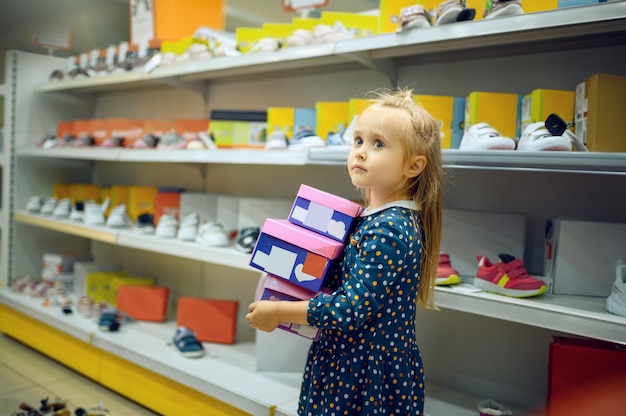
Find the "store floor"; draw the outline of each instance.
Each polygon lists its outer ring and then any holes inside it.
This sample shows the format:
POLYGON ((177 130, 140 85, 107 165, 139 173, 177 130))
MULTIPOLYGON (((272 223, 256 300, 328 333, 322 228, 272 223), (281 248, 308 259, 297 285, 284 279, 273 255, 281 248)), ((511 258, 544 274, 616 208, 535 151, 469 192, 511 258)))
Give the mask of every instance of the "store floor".
POLYGON ((60 398, 66 402, 73 415, 76 408, 81 407, 86 409, 102 403, 104 408, 108 409, 112 416, 149 416, 157 414, 124 397, 117 394, 30 348, 7 336, 0 334, 0 415, 11 415, 19 410, 20 403, 26 403, 34 407, 40 405, 40 400, 47 397, 51 399, 60 398))

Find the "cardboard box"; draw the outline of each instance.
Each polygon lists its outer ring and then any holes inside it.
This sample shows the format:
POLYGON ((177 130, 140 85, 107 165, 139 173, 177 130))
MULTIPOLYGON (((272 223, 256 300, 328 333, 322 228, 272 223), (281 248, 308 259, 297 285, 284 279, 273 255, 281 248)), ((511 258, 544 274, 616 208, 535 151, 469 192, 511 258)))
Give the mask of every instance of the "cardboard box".
POLYGON ((244 147, 253 147, 260 148, 264 147, 267 128, 267 111, 217 110, 211 111, 210 134, 214 141, 217 147, 223 148, 244 147))
MULTIPOLYGON (((294 301, 309 300, 317 294, 280 278, 268 275, 264 284, 264 289, 261 295, 261 300, 284 301, 294 301)), ((282 323, 277 327, 283 330, 316 341, 319 337, 319 329, 306 325, 287 323, 282 323)))
POLYGON ((594 74, 585 81, 577 85, 576 93, 576 135, 583 140, 590 151, 607 152, 626 152, 626 124, 623 119, 624 115, 623 109, 626 108, 626 76, 601 74, 594 74))
POLYGON ((329 134, 336 133, 344 130, 348 125, 350 121, 349 116, 349 102, 316 102, 316 134, 323 139, 326 140, 329 134))
POLYGON ((66 198, 67 197, 71 197, 71 188, 70 184, 62 183, 57 183, 53 185, 53 187, 52 196, 58 199, 66 198))
POLYGON ((100 302, 109 302, 111 297, 111 278, 119 276, 128 276, 127 272, 121 271, 98 271, 96 272, 91 272, 87 273, 85 279, 86 295, 92 298, 95 303, 100 302))
POLYGON ((380 11, 378 27, 379 33, 386 33, 395 32, 399 27, 401 16, 401 9, 407 7, 417 4, 419 3, 415 0, 380 0, 379 5, 379 9, 380 11))
POLYGON ((357 203, 315 188, 302 184, 299 189, 288 218, 290 222, 318 233, 326 237, 345 243, 353 226, 355 218, 361 213, 362 207, 357 203))
POLYGON ((117 301, 118 291, 120 287, 124 285, 143 286, 155 286, 156 283, 154 278, 150 277, 144 277, 130 276, 126 274, 120 275, 112 275, 110 278, 109 287, 110 289, 108 302, 115 307, 117 305, 117 301))
POLYGON ((184 326, 193 331, 200 342, 212 342, 230 344, 235 342, 238 305, 238 301, 228 300, 218 300, 201 298, 185 297, 179 297, 177 307, 177 326, 184 326))
POLYGON ((78 261, 74 263, 74 277, 75 275, 73 293, 77 299, 83 296, 87 296, 87 274, 100 271, 107 272, 113 271, 118 272, 121 270, 121 266, 109 264, 100 264, 90 261, 78 261))
POLYGON ((101 191, 101 186, 89 184, 74 183, 70 185, 70 197, 72 205, 78 202, 85 202, 90 200, 95 202, 100 203, 101 191))
POLYGON ((294 132, 295 108, 291 107, 269 107, 267 110, 267 129, 268 135, 277 131, 281 131, 289 138, 291 138, 294 132))
POLYGON ((554 263, 552 267, 552 275, 554 279, 553 294, 608 297, 611 292, 612 285, 615 280, 615 260, 619 259, 626 260, 626 223, 619 223, 557 219, 553 221, 554 249, 554 263))
POLYGON ((139 215, 146 214, 155 215, 155 202, 158 189, 156 186, 130 186, 129 193, 128 214, 132 222, 135 223, 139 215))
POLYGON ((176 132, 180 135, 184 137, 188 140, 194 139, 199 133, 203 133, 208 134, 209 130, 209 119, 176 119, 174 122, 174 128, 176 132))
POLYGON ((414 95, 414 100, 426 109, 440 124, 441 138, 441 147, 445 149, 455 149, 459 148, 463 133, 463 124, 465 116, 465 98, 448 96, 414 95))
POLYGON ((138 44, 150 40, 168 40, 173 41, 192 36, 198 27, 205 26, 221 30, 225 28, 224 0, 208 0, 204 1, 190 0, 154 0, 150 2, 129 1, 130 31, 130 42, 138 44))
POLYGON ((118 288, 117 297, 117 308, 121 311, 126 313, 136 320, 159 322, 163 322, 166 320, 169 295, 169 288, 158 286, 145 286, 123 285, 118 288))
POLYGON ((336 259, 342 255, 344 247, 343 243, 337 241, 321 235, 315 232, 296 225, 287 220, 273 219, 267 219, 263 225, 251 257, 250 265, 275 276, 288 280, 310 291, 316 292, 321 290, 327 282, 328 273, 332 270, 332 260, 336 259))
POLYGON ((209 222, 217 220, 217 205, 218 197, 216 194, 212 194, 201 192, 183 192, 180 197, 180 217, 183 218, 188 215, 193 213, 197 213, 201 222, 209 222))
POLYGON ((353 117, 360 115, 362 112, 364 110, 371 105, 375 101, 361 98, 352 98, 348 101, 349 105, 349 115, 348 120, 351 121, 355 118, 353 117))
POLYGON ((518 120, 520 117, 522 96, 516 94, 485 92, 471 92, 466 99, 465 108, 464 127, 466 132, 473 125, 483 122, 487 123, 499 132, 501 136, 514 139, 519 136, 519 131, 518 120))
POLYGON ((174 190, 163 190, 159 189, 155 197, 155 201, 154 224, 158 224, 161 216, 165 214, 172 215, 179 219, 180 209, 180 201, 183 191, 182 189, 174 190))
POLYGON ((557 114, 566 122, 570 122, 574 121, 575 105, 576 95, 575 91, 552 90, 544 89, 536 89, 524 97, 522 102, 521 119, 521 129, 522 133, 529 124, 537 122, 544 122, 550 114, 557 114))
POLYGON ((42 259, 42 271, 41 276, 42 280, 52 282, 54 274, 55 275, 66 272, 73 272, 75 262, 89 260, 90 256, 86 254, 78 252, 65 252, 63 253, 44 253, 42 259))

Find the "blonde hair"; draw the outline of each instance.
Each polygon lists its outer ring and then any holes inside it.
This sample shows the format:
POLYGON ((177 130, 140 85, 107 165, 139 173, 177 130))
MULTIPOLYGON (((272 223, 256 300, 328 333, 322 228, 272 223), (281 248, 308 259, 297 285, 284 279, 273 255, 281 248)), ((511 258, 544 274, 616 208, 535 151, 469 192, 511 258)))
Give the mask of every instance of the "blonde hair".
MULTIPOLYGON (((378 90, 369 94, 374 102, 370 106, 388 109, 400 110, 406 112, 410 122, 401 126, 400 135, 406 151, 405 158, 405 166, 410 165, 416 156, 423 155, 426 159, 425 169, 414 178, 408 178, 401 191, 411 196, 416 205, 420 207, 419 215, 421 220, 422 230, 422 250, 420 278, 417 300, 418 305, 430 309, 437 309, 434 303, 434 288, 440 248, 442 216, 442 183, 443 171, 441 161, 440 127, 438 122, 420 105, 415 102, 410 89, 401 89, 394 91, 378 90)), ((398 123, 404 123, 405 117, 395 117, 398 123)), ((366 202, 370 199, 366 191, 363 196, 366 202)))

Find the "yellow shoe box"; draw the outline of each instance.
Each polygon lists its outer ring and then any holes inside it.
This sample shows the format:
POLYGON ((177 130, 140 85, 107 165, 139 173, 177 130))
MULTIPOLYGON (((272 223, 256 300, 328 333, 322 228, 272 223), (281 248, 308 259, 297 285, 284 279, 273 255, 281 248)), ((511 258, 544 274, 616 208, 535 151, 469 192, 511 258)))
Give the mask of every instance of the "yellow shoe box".
POLYGON ((57 183, 53 185, 53 189, 52 196, 58 199, 66 198, 67 197, 71 197, 71 188, 70 184, 61 183, 57 183))
POLYGON ((417 0, 380 0, 379 5, 379 25, 378 27, 379 33, 384 33, 395 32, 399 27, 401 16, 401 10, 402 8, 414 5, 419 4, 417 0))
POLYGON ((351 98, 349 101, 349 114, 348 119, 350 123, 356 115, 357 116, 374 102, 373 100, 361 98, 351 98))
POLYGON ((138 216, 142 214, 149 214, 154 215, 155 211, 155 203, 157 191, 157 186, 130 186, 128 198, 128 206, 127 208, 129 217, 133 223, 137 220, 138 216))
POLYGON ((439 122, 441 134, 441 147, 445 149, 458 148, 463 134, 463 127, 465 104, 465 99, 459 97, 447 96, 419 95, 414 95, 413 98, 420 105, 439 122))
POLYGON ((316 134, 325 141, 329 133, 335 133, 344 129, 349 125, 349 103, 347 102, 316 102, 316 134))
POLYGON ((523 132, 526 126, 532 123, 543 121, 551 114, 557 114, 566 122, 571 122, 574 120, 575 102, 575 91, 537 89, 523 97, 521 115, 521 131, 523 132))
POLYGON ((339 21, 346 29, 352 33, 355 38, 370 36, 374 35, 378 33, 378 27, 379 17, 374 15, 368 15, 356 13, 341 12, 323 11, 321 14, 321 22, 332 27, 339 21))
POLYGON ((499 132, 501 136, 511 138, 519 137, 518 121, 521 104, 521 100, 519 94, 485 92, 471 92, 466 99, 465 108, 464 127, 466 132, 473 125, 483 122, 487 123, 499 132))
POLYGON ((266 36, 268 36, 278 40, 283 45, 287 37, 293 33, 294 29, 293 25, 290 23, 275 23, 270 22, 262 24, 262 28, 265 32, 266 36))
POLYGON ((150 277, 142 277, 123 275, 118 275, 116 276, 111 276, 110 281, 110 286, 109 297, 108 301, 111 305, 116 306, 117 302, 117 296, 119 287, 123 285, 144 286, 155 286, 156 283, 154 278, 150 277))
POLYGON ((288 138, 292 137, 294 131, 295 113, 295 108, 291 107, 269 107, 267 110, 267 129, 268 135, 281 130, 288 138))
POLYGON ((84 202, 90 200, 97 202, 100 202, 101 194, 101 187, 98 185, 86 184, 74 183, 70 185, 70 196, 72 204, 78 201, 84 202))
POLYGON ((626 152, 626 123, 624 123, 624 108, 626 108, 626 76, 603 74, 595 74, 577 85, 576 94, 576 135, 583 140, 590 151, 607 152, 626 152))
POLYGON ((294 30, 299 29, 303 29, 312 31, 316 26, 322 23, 322 20, 319 18, 310 18, 296 17, 292 19, 292 25, 294 30))
POLYGON ((123 271, 100 271, 96 272, 90 272, 85 275, 85 288, 86 296, 91 297, 94 302, 109 302, 111 297, 111 282, 113 278, 127 275, 127 273, 123 271))

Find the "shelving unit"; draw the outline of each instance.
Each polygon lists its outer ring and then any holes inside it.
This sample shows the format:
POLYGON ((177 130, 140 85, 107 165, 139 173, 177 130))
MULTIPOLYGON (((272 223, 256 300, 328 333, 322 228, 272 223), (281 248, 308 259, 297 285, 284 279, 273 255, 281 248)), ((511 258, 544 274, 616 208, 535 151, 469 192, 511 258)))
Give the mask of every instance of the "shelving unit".
MULTIPOLYGON (((321 100, 345 100, 370 89, 419 83, 420 93, 463 96, 473 89, 522 93, 538 87, 570 89, 594 72, 626 73, 619 57, 626 53, 626 1, 445 26, 321 45, 187 63, 159 68, 148 74, 137 72, 91 79, 45 82, 48 73, 62 64, 52 58, 11 52, 10 71, 30 67, 16 88, 20 108, 31 108, 38 123, 26 131, 29 119, 13 107, 16 124, 9 127, 13 153, 6 163, 11 170, 11 206, 5 206, 5 225, 11 224, 8 240, 3 227, 2 249, 10 252, 11 266, 1 278, 5 287, 9 276, 35 272, 42 253, 60 246, 87 251, 103 262, 119 261, 140 273, 156 275, 174 294, 238 299, 243 306, 252 299, 259 273, 248 265, 248 256, 230 248, 208 249, 191 242, 167 241, 129 231, 87 226, 24 212, 23 207, 29 196, 49 192, 53 183, 61 181, 165 185, 184 185, 189 190, 245 196, 292 199, 301 182, 349 197, 356 195, 344 171, 347 148, 325 148, 302 152, 253 150, 163 151, 119 149, 38 149, 34 143, 60 120, 112 116, 162 117, 205 116, 213 108, 263 109, 281 105, 308 107, 321 100), (508 77, 493 77, 493 67, 508 77), (546 67, 537 62, 558 62, 546 67)), ((456 288, 436 288, 436 302, 441 312, 418 312, 418 333, 429 379, 426 413, 431 416, 467 416, 476 414, 476 403, 487 396, 509 405, 516 415, 541 415, 547 389, 546 373, 549 340, 555 335, 577 335, 626 344, 626 319, 604 312, 604 298, 545 296, 534 299, 514 299, 456 288), (506 350, 518 358, 493 366, 490 358, 506 350), (502 334, 495 346, 491 334, 502 334)), ((626 186, 626 154, 570 153, 472 152, 445 150, 442 159, 450 181, 443 198, 446 208, 518 213, 529 218, 525 262, 530 272, 540 274, 543 264, 543 220, 559 216, 626 222, 626 195, 613 191, 626 186)), ((0 304, 62 333, 76 337, 88 346, 219 400, 246 413, 295 416, 301 373, 257 371, 255 334, 246 325, 241 309, 235 346, 211 345, 218 357, 193 362, 174 358, 165 344, 174 331, 173 324, 129 323, 120 334, 99 334, 78 317, 63 316, 33 300, 0 289, 0 304)), ((115 381, 102 383, 117 390, 115 381)))

